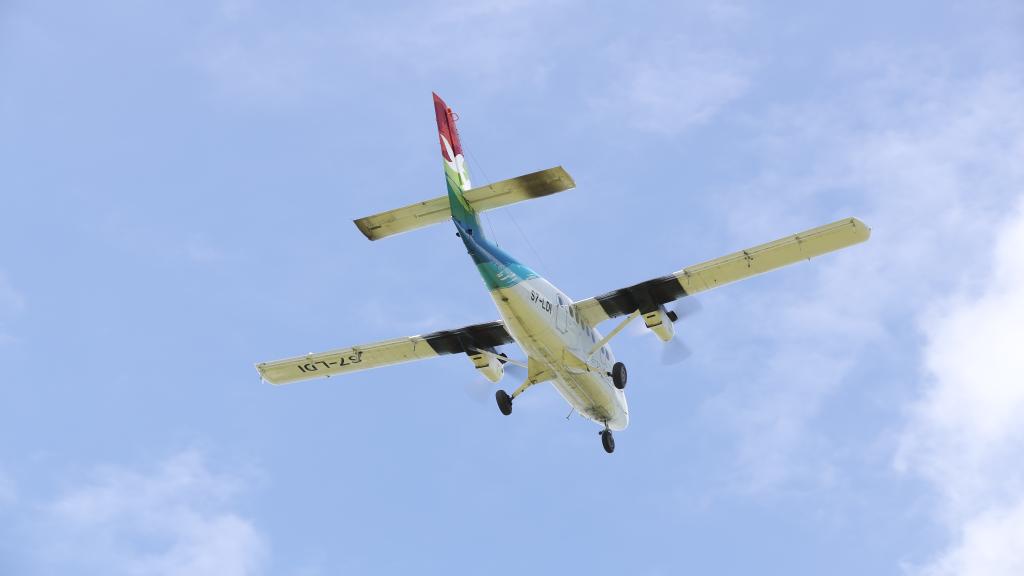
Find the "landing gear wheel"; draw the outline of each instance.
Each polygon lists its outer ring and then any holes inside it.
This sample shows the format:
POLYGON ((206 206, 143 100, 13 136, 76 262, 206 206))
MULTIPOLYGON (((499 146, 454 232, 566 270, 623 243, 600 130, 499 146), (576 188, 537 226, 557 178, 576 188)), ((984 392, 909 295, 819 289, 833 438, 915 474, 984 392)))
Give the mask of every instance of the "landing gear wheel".
POLYGON ((495 396, 500 412, 506 416, 511 414, 512 410, 512 398, 503 390, 498 390, 495 396))
POLYGON ((620 390, 624 389, 627 383, 627 371, 625 365, 621 362, 617 362, 613 365, 611 374, 612 376, 614 386, 620 390))
POLYGON ((603 429, 600 433, 602 443, 604 450, 608 453, 613 453, 615 448, 615 442, 612 433, 609 429, 603 429))

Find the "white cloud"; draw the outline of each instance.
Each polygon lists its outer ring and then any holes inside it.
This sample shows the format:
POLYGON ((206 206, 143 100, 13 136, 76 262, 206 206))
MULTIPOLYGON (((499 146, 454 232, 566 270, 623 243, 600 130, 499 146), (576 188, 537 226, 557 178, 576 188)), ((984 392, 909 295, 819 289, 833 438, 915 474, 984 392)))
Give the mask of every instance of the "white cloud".
MULTIPOLYGON (((868 75, 854 111, 817 108, 790 121, 790 142, 779 142, 778 157, 789 162, 787 149, 806 154, 808 141, 819 145, 813 157, 801 159, 807 172, 795 178, 781 170, 762 178, 757 196, 741 189, 746 206, 725 197, 735 230, 777 226, 820 204, 835 206, 850 201, 867 207, 856 211, 875 229, 869 244, 813 266, 816 274, 782 295, 774 289, 742 303, 740 316, 762 336, 793 335, 764 354, 773 360, 748 382, 734 386, 708 405, 708 413, 731 426, 740 437, 738 458, 745 475, 738 484, 749 489, 775 489, 803 481, 827 485, 836 455, 845 449, 814 433, 829 398, 843 386, 850 367, 876 360, 858 354, 866 347, 884 351, 887 341, 908 354, 916 352, 902 325, 917 320, 927 340, 920 352, 923 381, 909 392, 920 393, 899 440, 897 468, 927 481, 937 492, 935 516, 953 537, 953 544, 916 572, 933 576, 1020 574, 1024 558, 1021 535, 1024 524, 1024 418, 1024 355, 1019 351, 1024 320, 1024 217, 1019 209, 1024 196, 1024 138, 1024 79, 1001 70, 961 77, 890 54, 878 73, 868 75)), ((892 380, 874 390, 907 390, 908 382, 892 380)), ((889 443, 883 432, 875 442, 889 443)))
POLYGON ((1021 547, 1024 542, 1024 499, 1012 507, 985 512, 970 519, 962 528, 960 540, 954 547, 933 563, 919 572, 924 576, 1016 576, 1024 573, 1024 552, 1021 547))
MULTIPOLYGON (((909 367, 914 360, 914 343, 904 329, 930 306, 944 300, 961 285, 976 290, 1007 208, 1024 189, 1024 128, 1024 82, 998 70, 966 77, 949 76, 939 67, 922 66, 915 55, 886 52, 885 66, 876 66, 870 53, 862 70, 844 71, 843 85, 863 86, 861 91, 757 119, 766 127, 762 153, 772 167, 754 181, 720 195, 721 211, 734 234, 756 241, 818 223, 825 209, 833 217, 859 215, 874 229, 872 239, 865 245, 811 262, 805 273, 774 276, 770 287, 747 296, 732 307, 736 330, 725 330, 731 341, 714 346, 730 352, 728 358, 711 359, 732 382, 704 407, 707 421, 738 436, 738 488, 768 490, 801 484, 824 485, 833 480, 830 472, 849 447, 835 444, 814 425, 833 409, 828 402, 845 386, 865 387, 849 380, 850 369, 877 363, 862 351, 905 350, 906 359, 886 359, 909 367), (756 370, 729 363, 735 357, 758 358, 756 370), (735 333, 751 334, 749 349, 736 349, 735 333)), ((1003 398, 975 399, 978 412, 988 411, 991 402, 1004 403, 986 426, 1020 417, 1016 407, 1004 404, 1017 394, 1003 388, 1003 398)), ((870 385, 883 394, 909 394, 907 380, 870 385)), ((929 355, 930 365, 941 360, 929 355)), ((875 442, 894 442, 880 436, 875 442)))
POLYGON ((1024 262, 1019 253, 1024 244, 1024 211, 1018 211, 1003 229, 993 249, 992 271, 981 281, 981 295, 960 295, 937 305, 924 323, 928 336, 924 359, 930 382, 921 401, 916 405, 906 430, 897 465, 926 477, 940 494, 940 513, 959 540, 954 547, 922 572, 926 574, 1013 575, 1024 573, 1024 461, 1019 457, 1024 451, 1024 357, 1020 350, 1024 318, 1024 262))
POLYGON ((197 452, 188 451, 162 462, 154 472, 147 473, 121 468, 106 468, 95 471, 90 480, 66 493, 45 507, 45 520, 38 535, 39 563, 49 567, 74 567, 76 573, 171 575, 245 575, 260 573, 268 552, 266 544, 252 522, 229 509, 230 500, 243 488, 240 478, 211 472, 197 452))

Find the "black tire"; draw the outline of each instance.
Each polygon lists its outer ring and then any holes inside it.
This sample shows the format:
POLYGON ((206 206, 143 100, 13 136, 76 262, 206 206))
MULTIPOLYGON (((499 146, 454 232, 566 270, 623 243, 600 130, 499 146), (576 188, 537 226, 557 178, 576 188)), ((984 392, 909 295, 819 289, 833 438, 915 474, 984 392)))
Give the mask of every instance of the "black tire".
POLYGON ((507 416, 511 414, 512 410, 512 398, 503 390, 498 390, 495 395, 498 406, 501 413, 507 416))
POLYGON ((606 429, 600 432, 603 448, 608 453, 613 453, 615 448, 615 443, 611 430, 606 429))
POLYGON ((621 362, 616 362, 612 368, 612 377, 614 386, 620 390, 624 389, 627 383, 627 371, 625 365, 621 362))

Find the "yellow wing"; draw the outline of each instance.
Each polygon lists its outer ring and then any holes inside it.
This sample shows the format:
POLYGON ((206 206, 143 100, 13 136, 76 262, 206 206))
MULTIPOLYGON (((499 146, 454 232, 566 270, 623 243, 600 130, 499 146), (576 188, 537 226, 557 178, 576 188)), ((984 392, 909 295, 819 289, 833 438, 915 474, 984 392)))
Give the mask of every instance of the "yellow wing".
POLYGON ((645 312, 662 304, 794 263, 866 241, 870 236, 870 229, 856 217, 841 220, 685 268, 670 275, 650 280, 575 303, 577 311, 588 324, 595 325, 604 320, 641 310, 645 312))
POLYGON ((258 363, 256 367, 263 379, 277 385, 321 377, 325 377, 448 354, 470 352, 479 349, 489 349, 514 341, 501 321, 487 323, 404 338, 400 338, 319 353, 314 353, 276 361, 258 363))

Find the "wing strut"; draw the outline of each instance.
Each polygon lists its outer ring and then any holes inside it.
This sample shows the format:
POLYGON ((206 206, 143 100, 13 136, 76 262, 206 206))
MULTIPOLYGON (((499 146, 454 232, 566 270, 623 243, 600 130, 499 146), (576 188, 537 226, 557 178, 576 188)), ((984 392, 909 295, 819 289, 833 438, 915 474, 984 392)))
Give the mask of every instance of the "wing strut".
POLYGON ((640 315, 640 310, 635 310, 619 323, 616 327, 593 346, 589 351, 587 355, 587 360, 591 357, 600 349, 605 345, 615 336, 625 328, 629 323, 640 315))

